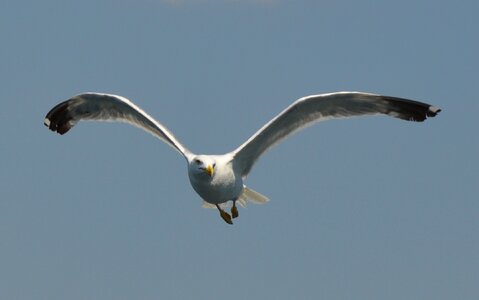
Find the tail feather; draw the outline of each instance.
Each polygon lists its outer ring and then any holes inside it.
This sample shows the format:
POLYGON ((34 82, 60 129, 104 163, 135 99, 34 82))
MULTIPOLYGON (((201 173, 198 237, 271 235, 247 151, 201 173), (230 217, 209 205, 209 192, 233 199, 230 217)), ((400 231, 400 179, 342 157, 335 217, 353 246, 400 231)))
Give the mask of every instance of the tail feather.
POLYGON ((236 202, 242 207, 245 208, 248 200, 249 199, 245 196, 244 191, 238 198, 236 202))
POLYGON ((204 208, 211 209, 215 209, 216 207, 215 205, 207 202, 203 200, 203 202, 202 207, 204 208))
POLYGON ((250 201, 256 204, 263 204, 269 201, 269 199, 265 196, 245 186, 242 194, 243 195, 250 201))
MULTIPOLYGON (((246 207, 247 202, 251 202, 255 204, 263 204, 269 201, 269 199, 265 196, 245 186, 244 187, 243 191, 240 195, 236 201, 242 208, 246 207)), ((205 208, 216 208, 216 205, 203 201, 203 203, 202 207, 205 208)), ((218 205, 223 209, 230 206, 229 200, 228 202, 222 203, 218 205)))

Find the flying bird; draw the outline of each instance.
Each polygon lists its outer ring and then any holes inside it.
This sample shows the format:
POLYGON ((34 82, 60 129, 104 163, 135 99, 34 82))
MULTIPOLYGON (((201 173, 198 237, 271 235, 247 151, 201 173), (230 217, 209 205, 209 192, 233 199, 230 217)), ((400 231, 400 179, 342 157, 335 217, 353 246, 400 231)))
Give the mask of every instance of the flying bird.
POLYGON ((76 123, 82 120, 109 121, 125 122, 136 126, 150 133, 166 143, 181 154, 187 162, 189 179, 193 188, 204 201, 204 207, 217 208, 223 220, 229 224, 233 224, 232 219, 238 217, 237 201, 242 207, 249 201, 256 203, 264 203, 268 201, 267 197, 245 186, 244 181, 258 158, 273 146, 292 134, 316 122, 339 118, 381 114, 405 120, 422 122, 428 117, 435 117, 441 110, 429 104, 406 99, 360 92, 337 92, 333 93, 306 96, 297 100, 267 123, 235 150, 222 155, 214 155, 196 154, 187 149, 167 128, 125 97, 110 94, 96 93, 85 93, 77 95, 53 107, 45 117, 44 123, 49 129, 62 135, 69 131, 76 123), (225 203, 232 201, 231 214, 227 212, 225 203))

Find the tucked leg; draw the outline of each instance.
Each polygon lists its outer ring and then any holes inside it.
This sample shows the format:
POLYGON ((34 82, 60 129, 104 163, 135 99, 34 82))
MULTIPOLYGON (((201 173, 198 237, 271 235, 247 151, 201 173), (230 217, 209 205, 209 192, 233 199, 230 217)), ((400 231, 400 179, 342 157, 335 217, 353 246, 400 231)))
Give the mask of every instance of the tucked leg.
POLYGON ((226 212, 222 209, 220 208, 218 204, 216 204, 216 206, 220 213, 220 215, 226 223, 231 224, 233 224, 231 216, 226 212))
POLYGON ((237 218, 239 215, 238 210, 236 206, 236 200, 233 200, 233 205, 231 209, 232 218, 237 218))

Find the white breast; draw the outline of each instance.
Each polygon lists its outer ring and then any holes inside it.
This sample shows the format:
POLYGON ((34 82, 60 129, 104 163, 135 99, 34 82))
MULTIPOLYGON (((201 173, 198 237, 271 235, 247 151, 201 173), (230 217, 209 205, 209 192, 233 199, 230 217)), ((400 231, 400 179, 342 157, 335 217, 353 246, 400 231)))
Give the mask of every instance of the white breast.
POLYGON ((203 176, 200 174, 189 172, 189 176, 190 182, 194 190, 200 195, 202 199, 209 203, 214 204, 224 203, 224 202, 238 198, 243 189, 243 184, 241 176, 236 176, 233 171, 231 163, 223 163, 218 160, 213 177, 203 176))

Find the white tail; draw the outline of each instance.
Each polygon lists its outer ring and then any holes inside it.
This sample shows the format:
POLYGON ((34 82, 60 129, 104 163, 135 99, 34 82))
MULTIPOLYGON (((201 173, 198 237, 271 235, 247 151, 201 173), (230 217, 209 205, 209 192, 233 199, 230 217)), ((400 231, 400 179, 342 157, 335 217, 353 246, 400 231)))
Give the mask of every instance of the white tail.
POLYGON ((269 201, 269 199, 265 196, 245 186, 244 185, 244 189, 242 195, 246 196, 247 199, 252 202, 256 204, 263 204, 269 201))
MULTIPOLYGON (((251 202, 255 204, 263 204, 269 201, 269 199, 265 196, 245 186, 244 187, 242 194, 238 197, 237 202, 240 206, 245 207, 247 203, 247 202, 251 202)), ((206 208, 216 208, 216 206, 205 201, 203 201, 203 207, 206 208)), ((219 206, 223 208, 223 207, 226 203, 223 203, 219 206)))

